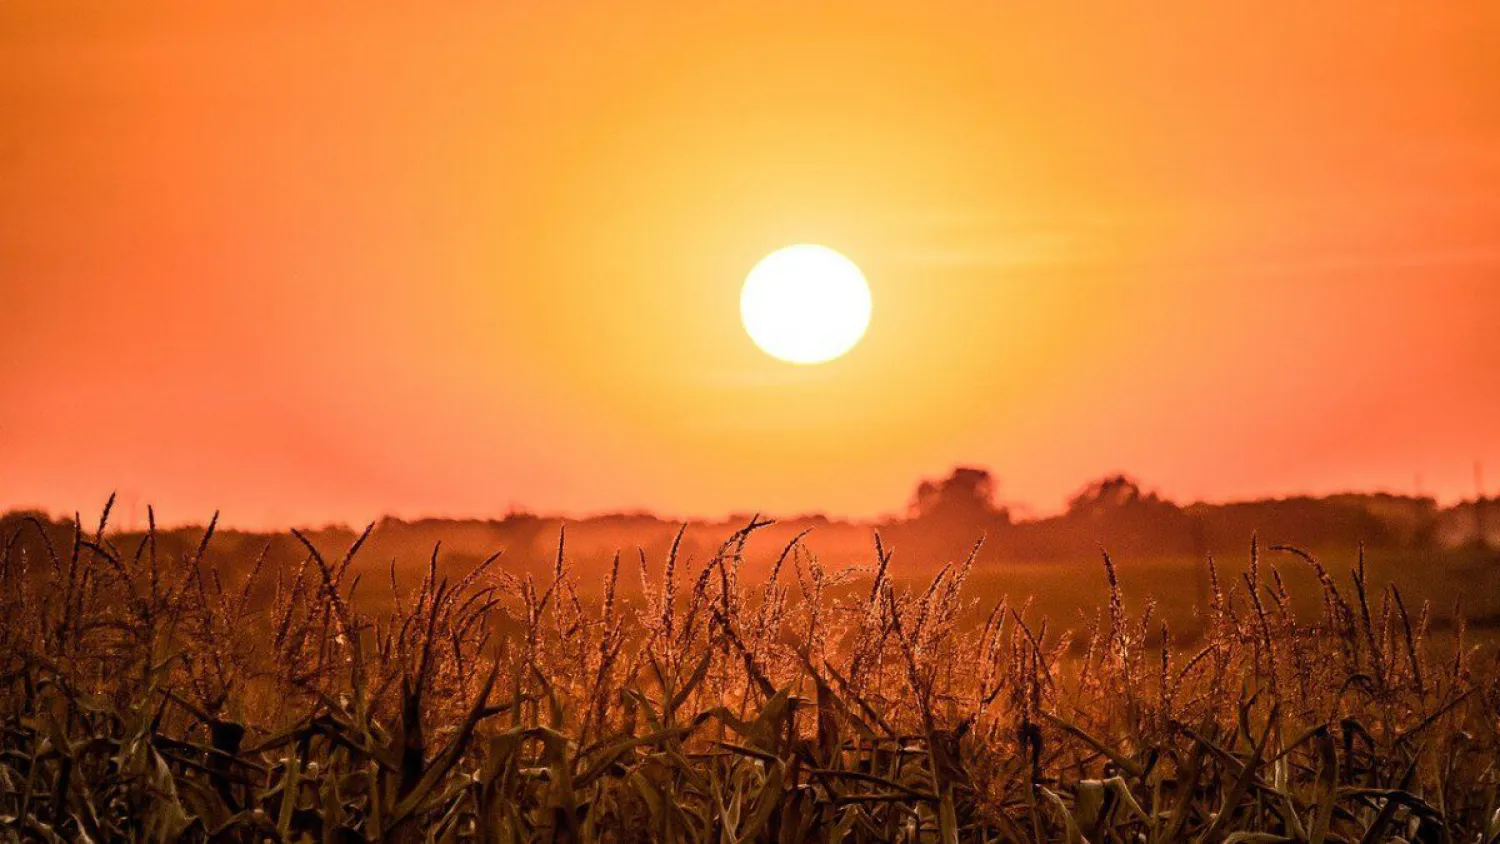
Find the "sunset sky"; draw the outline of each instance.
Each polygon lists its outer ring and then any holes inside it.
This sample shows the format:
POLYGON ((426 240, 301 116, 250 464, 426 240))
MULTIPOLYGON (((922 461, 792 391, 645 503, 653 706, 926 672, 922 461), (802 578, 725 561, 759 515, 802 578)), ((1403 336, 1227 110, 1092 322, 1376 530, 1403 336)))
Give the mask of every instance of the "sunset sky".
POLYGON ((961 463, 993 468, 1005 500, 1050 513, 1087 480, 1118 469, 1181 501, 1369 488, 1468 497, 1481 459, 1500 488, 1500 4, 1485 0, 1433 3, 905 3, 81 3, 21 0, 0 7, 0 505, 95 510, 113 489, 139 514, 153 501, 167 522, 202 519, 217 507, 231 525, 264 526, 405 516, 652 509, 673 516, 820 511, 854 517, 901 510, 917 480, 961 463), (759 352, 740 325, 739 288, 754 262, 780 246, 825 243, 861 266, 874 296, 868 335, 845 358, 798 367, 759 352))

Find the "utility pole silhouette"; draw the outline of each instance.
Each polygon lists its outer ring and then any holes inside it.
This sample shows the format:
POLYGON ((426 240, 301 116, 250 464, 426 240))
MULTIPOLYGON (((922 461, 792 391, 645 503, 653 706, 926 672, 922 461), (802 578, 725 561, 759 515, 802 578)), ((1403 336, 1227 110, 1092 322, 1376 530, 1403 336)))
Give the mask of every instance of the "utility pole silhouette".
POLYGON ((1191 533, 1195 565, 1195 583, 1199 610, 1208 607, 1209 597, 1209 580, 1208 561, 1211 554, 1208 543, 1206 527, 1202 515, 1194 515, 1191 524, 1191 533))
POLYGON ((1474 464, 1474 478, 1476 495, 1474 506, 1474 511, 1476 535, 1475 537, 1476 545, 1482 548, 1488 546, 1488 537, 1486 519, 1486 501, 1484 487, 1482 462, 1477 460, 1474 464))

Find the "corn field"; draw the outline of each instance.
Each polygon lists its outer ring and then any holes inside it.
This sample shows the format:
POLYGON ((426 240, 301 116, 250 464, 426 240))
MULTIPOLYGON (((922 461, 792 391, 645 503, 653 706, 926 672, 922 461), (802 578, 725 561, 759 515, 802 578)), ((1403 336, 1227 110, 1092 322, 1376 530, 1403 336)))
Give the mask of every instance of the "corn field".
POLYGON ((349 548, 319 548, 298 532, 305 555, 297 567, 254 565, 228 583, 215 562, 211 522, 193 554, 158 554, 155 528, 123 547, 110 539, 107 508, 93 532, 76 526, 69 547, 54 547, 38 524, 6 538, 0 565, 0 828, 6 841, 621 842, 1252 842, 1499 841, 1500 688, 1494 653, 1467 641, 1463 626, 1433 636, 1429 610, 1368 582, 1357 556, 1347 579, 1298 549, 1250 545, 1248 571, 1228 583, 1214 571, 1202 635, 1180 644, 1150 610, 1127 615, 1113 563, 1102 557, 1112 599, 1091 618, 1046 621, 1021 604, 965 592, 974 558, 943 566, 924 587, 905 586, 892 577, 892 551, 875 539, 869 561, 848 569, 827 568, 793 540, 754 583, 741 581, 747 539, 770 522, 753 520, 704 561, 625 555, 583 584, 560 537, 550 576, 509 574, 498 558, 460 567, 432 558, 400 570, 359 560, 366 533, 349 548), (1276 565, 1315 569, 1323 594, 1318 618, 1297 618, 1276 565))

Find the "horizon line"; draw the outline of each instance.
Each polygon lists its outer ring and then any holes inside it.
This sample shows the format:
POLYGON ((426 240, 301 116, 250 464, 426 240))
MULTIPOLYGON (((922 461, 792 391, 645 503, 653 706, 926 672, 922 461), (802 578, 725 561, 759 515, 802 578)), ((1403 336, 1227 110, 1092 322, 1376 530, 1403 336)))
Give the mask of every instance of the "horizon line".
MULTIPOLYGON (((223 520, 223 510, 215 509, 208 518, 177 521, 156 520, 157 530, 172 530, 206 526, 212 520, 219 529, 247 533, 282 533, 298 530, 323 531, 340 529, 357 532, 362 524, 379 525, 390 520, 405 523, 434 522, 502 522, 523 517, 545 521, 582 522, 613 518, 648 518, 669 525, 696 525, 735 524, 755 517, 780 522, 820 519, 827 522, 854 525, 880 525, 912 520, 910 512, 886 511, 860 516, 814 510, 777 515, 764 510, 744 509, 690 517, 643 508, 602 509, 582 512, 532 510, 512 504, 501 514, 410 515, 386 511, 367 521, 337 519, 248 524, 223 520)), ((1439 511, 1456 510, 1479 502, 1500 501, 1500 495, 1477 489, 1472 495, 1444 500, 1430 493, 1395 492, 1387 488, 1356 489, 1343 488, 1328 492, 1297 492, 1237 498, 1200 498, 1181 502, 1143 485, 1141 491, 1181 510, 1197 507, 1219 507, 1300 500, 1320 501, 1342 497, 1384 497, 1413 502, 1429 502, 1439 511)), ((1036 523, 1068 514, 1068 501, 1054 510, 1038 510, 1023 502, 997 500, 992 503, 997 512, 1009 513, 1013 524, 1036 523)), ((67 523, 76 516, 79 522, 87 523, 82 509, 57 511, 40 505, 8 504, 0 512, 0 519, 22 514, 37 514, 50 522, 67 523)), ((118 490, 105 497, 111 508, 110 523, 118 525, 119 509, 118 490)), ((131 533, 147 529, 140 513, 132 514, 130 525, 118 529, 131 533)), ((1119 473, 1139 484, 1138 478, 1124 473, 1119 473)), ((1107 474, 1096 480, 1115 477, 1107 474)), ((146 509, 155 509, 148 501, 146 509)))

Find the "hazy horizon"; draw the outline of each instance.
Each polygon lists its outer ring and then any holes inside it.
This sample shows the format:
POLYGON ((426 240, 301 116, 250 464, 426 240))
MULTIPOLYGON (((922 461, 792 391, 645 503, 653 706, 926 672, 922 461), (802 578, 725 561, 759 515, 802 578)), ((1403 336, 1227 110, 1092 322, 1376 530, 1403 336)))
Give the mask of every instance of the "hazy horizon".
MULTIPOLYGON (((354 519, 315 519, 299 522, 248 521, 232 512, 212 507, 201 513, 180 514, 168 512, 151 500, 115 489, 111 525, 131 531, 145 529, 148 506, 153 507, 159 528, 203 526, 216 512, 220 528, 253 532, 277 532, 295 528, 339 527, 353 529, 389 518, 404 521, 494 521, 522 515, 550 520, 580 521, 613 517, 646 517, 673 524, 710 524, 732 522, 755 515, 776 520, 825 518, 832 522, 866 525, 909 518, 911 496, 888 508, 864 514, 848 514, 814 510, 781 513, 751 507, 715 513, 684 514, 627 506, 584 511, 540 510, 512 504, 488 512, 456 513, 420 512, 378 512, 354 519)), ((1360 496, 1390 495, 1401 498, 1432 500, 1440 510, 1470 505, 1479 497, 1473 492, 1448 499, 1391 489, 1336 489, 1322 492, 1310 491, 1223 498, 1180 499, 1136 476, 1124 472, 1123 476, 1139 483, 1143 492, 1153 494, 1179 507, 1218 506, 1308 498, 1319 500, 1345 495, 1360 496)), ((83 523, 91 524, 112 493, 105 493, 97 499, 60 509, 22 503, 0 506, 0 513, 40 512, 55 520, 68 520, 76 512, 83 523)), ((999 484, 994 503, 1017 521, 1042 520, 1067 513, 1067 499, 1045 509, 1005 498, 1003 477, 994 477, 999 484)), ((1093 477, 1090 482, 1122 474, 1110 471, 1093 477)), ((1494 501, 1496 492, 1487 489, 1483 498, 1494 501)), ((913 489, 919 481, 937 479, 913 479, 913 489)), ((1086 484, 1080 484, 1073 492, 1081 491, 1086 484)))

